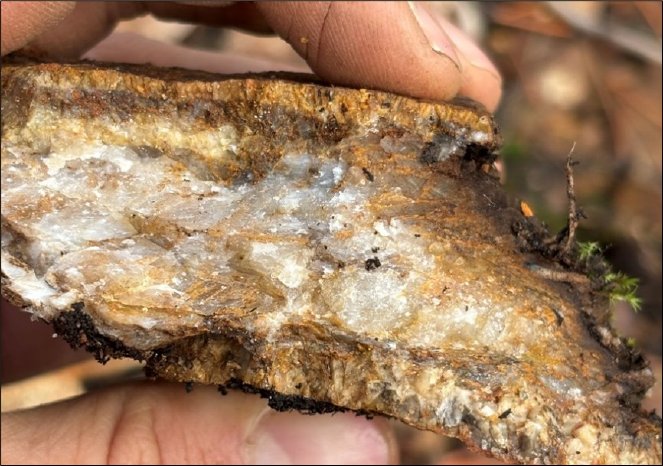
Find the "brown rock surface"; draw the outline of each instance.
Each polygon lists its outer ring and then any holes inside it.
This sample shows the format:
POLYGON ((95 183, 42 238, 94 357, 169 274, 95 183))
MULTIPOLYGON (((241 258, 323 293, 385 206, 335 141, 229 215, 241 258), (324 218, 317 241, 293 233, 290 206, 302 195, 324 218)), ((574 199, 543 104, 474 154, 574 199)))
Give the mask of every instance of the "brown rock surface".
POLYGON ((526 462, 605 463, 661 463, 661 418, 641 412, 639 402, 653 380, 648 365, 617 338, 608 323, 607 300, 584 280, 551 281, 536 270, 561 271, 560 265, 545 257, 540 228, 510 204, 490 170, 499 141, 491 116, 469 102, 428 103, 374 91, 327 87, 284 74, 224 77, 200 73, 129 66, 7 63, 2 70, 2 292, 7 297, 48 322, 74 346, 84 346, 100 359, 127 356, 146 361, 150 374, 171 380, 207 383, 260 391, 276 409, 294 408, 313 412, 342 409, 393 416, 413 426, 461 438, 474 448, 500 458, 526 462))

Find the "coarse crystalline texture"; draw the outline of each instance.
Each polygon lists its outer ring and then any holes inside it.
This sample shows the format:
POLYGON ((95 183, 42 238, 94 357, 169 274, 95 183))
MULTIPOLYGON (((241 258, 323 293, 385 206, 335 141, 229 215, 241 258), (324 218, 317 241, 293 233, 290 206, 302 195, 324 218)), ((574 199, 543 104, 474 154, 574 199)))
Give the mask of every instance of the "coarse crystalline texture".
POLYGON ((499 139, 491 115, 470 102, 430 103, 375 91, 329 87, 291 75, 218 76, 181 70, 90 63, 43 64, 15 59, 2 67, 2 289, 5 296, 47 322, 74 346, 84 346, 102 359, 127 356, 146 361, 149 374, 163 379, 239 387, 264 393, 274 407, 321 411, 340 409, 391 416, 411 425, 460 438, 474 448, 503 459, 535 463, 661 463, 661 418, 640 411, 640 400, 652 383, 651 369, 610 329, 606 300, 581 280, 553 281, 534 270, 561 267, 537 251, 533 223, 508 203, 491 169, 499 139))

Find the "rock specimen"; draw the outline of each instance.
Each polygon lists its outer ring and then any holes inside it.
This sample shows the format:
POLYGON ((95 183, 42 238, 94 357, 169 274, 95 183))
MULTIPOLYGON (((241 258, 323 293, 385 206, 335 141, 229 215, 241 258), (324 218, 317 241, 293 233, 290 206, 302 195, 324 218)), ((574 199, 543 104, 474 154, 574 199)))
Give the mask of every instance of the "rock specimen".
POLYGON ((538 226, 507 201, 490 169, 499 141, 491 115, 467 102, 428 103, 374 91, 328 87, 279 74, 227 77, 185 71, 85 63, 69 65, 14 62, 2 67, 2 294, 49 323, 74 346, 84 346, 100 359, 127 356, 146 361, 149 374, 166 379, 237 387, 269 396, 271 406, 315 412, 344 409, 393 417, 416 427, 458 437, 473 447, 500 458, 524 462, 643 463, 661 461, 661 418, 640 412, 639 401, 653 380, 648 366, 616 337, 607 322, 607 302, 583 279, 566 280, 560 265, 547 258, 538 226))

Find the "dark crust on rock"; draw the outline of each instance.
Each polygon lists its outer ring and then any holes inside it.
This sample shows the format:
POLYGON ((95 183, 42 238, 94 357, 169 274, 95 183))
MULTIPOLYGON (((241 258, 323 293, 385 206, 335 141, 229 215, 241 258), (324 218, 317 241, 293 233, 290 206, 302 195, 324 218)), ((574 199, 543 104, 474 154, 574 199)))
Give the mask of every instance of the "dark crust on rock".
MULTIPOLYGON (((330 403, 317 401, 310 398, 295 395, 293 396, 282 395, 271 390, 260 389, 244 383, 240 380, 236 379, 232 379, 225 385, 219 385, 219 391, 226 389, 233 389, 240 390, 246 393, 257 394, 262 398, 267 399, 269 406, 273 409, 280 412, 286 412, 294 410, 306 415, 322 414, 338 412, 348 412, 346 408, 340 407, 330 403)), ((369 414, 357 412, 358 415, 363 414, 369 416, 369 414)))
POLYGON ((135 349, 129 348, 114 338, 103 335, 99 333, 89 315, 84 312, 84 303, 74 303, 70 311, 60 313, 52 322, 55 332, 74 348, 83 348, 87 351, 93 354, 96 359, 103 364, 114 358, 120 358, 127 357, 141 361, 146 359, 146 355, 142 352, 135 349))

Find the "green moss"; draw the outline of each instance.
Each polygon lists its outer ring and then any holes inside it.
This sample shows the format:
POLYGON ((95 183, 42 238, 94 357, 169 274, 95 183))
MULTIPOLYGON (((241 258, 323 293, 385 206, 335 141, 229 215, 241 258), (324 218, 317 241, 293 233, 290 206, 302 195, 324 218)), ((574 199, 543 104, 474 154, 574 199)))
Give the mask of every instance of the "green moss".
POLYGON ((636 312, 640 310, 642 305, 642 300, 637 295, 639 281, 637 278, 631 277, 621 272, 615 272, 612 267, 603 256, 603 247, 597 242, 589 241, 587 242, 577 242, 576 246, 576 267, 581 271, 587 274, 598 287, 607 292, 611 303, 622 301, 630 305, 636 312))
POLYGON ((637 296, 637 292, 639 281, 637 278, 631 277, 621 272, 617 272, 617 273, 610 271, 603 277, 611 302, 623 301, 630 305, 635 312, 639 311, 642 305, 642 300, 637 296))
POLYGON ((601 254, 602 250, 598 242, 593 242, 577 242, 578 247, 579 261, 587 263, 593 257, 601 254))

